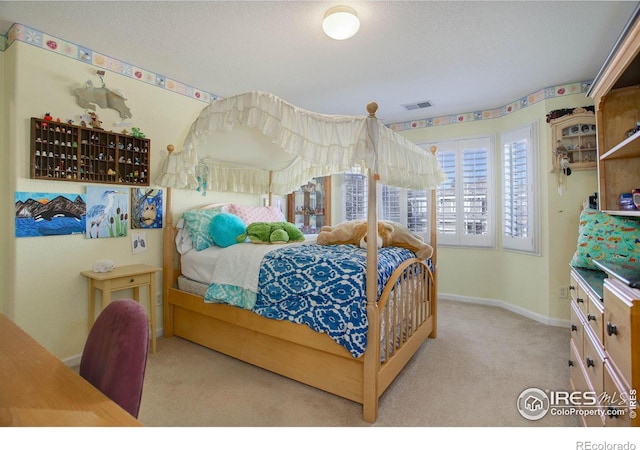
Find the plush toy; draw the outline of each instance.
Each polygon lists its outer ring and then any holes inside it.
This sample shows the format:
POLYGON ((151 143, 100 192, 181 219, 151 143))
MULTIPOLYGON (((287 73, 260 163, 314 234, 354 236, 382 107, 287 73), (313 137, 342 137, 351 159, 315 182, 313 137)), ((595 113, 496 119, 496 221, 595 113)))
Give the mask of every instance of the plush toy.
POLYGON ((238 237, 238 239, 244 240, 248 238, 252 243, 277 244, 283 244, 289 242, 300 242, 305 240, 303 233, 293 224, 286 222, 255 222, 248 225, 245 234, 238 237))
MULTIPOLYGON (((415 253, 418 258, 427 259, 431 257, 433 253, 433 248, 405 226, 398 223, 387 221, 378 221, 377 232, 378 248, 392 246, 405 248, 415 253)), ((363 220, 357 220, 344 222, 335 226, 323 226, 317 238, 317 243, 321 245, 342 244, 350 244, 366 248, 367 236, 367 222, 363 220)))

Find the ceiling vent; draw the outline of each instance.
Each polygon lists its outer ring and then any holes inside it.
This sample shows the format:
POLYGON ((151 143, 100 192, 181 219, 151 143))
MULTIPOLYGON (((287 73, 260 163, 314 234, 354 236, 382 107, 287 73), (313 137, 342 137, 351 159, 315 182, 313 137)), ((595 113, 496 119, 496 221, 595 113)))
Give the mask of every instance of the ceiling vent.
POLYGON ((431 107, 433 106, 433 103, 429 100, 428 100, 420 102, 407 104, 402 105, 405 109, 410 111, 413 110, 421 109, 431 107))

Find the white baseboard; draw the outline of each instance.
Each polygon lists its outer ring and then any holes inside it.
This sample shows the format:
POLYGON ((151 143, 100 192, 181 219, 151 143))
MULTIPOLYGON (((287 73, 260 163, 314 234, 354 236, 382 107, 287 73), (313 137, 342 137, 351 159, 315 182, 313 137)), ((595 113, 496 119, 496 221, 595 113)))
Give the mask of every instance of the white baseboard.
POLYGON ((535 313, 523 308, 514 305, 504 301, 497 300, 463 296, 452 294, 442 293, 438 293, 438 298, 440 299, 477 304, 500 307, 501 308, 550 326, 564 327, 569 328, 571 324, 569 320, 558 319, 552 318, 535 313))

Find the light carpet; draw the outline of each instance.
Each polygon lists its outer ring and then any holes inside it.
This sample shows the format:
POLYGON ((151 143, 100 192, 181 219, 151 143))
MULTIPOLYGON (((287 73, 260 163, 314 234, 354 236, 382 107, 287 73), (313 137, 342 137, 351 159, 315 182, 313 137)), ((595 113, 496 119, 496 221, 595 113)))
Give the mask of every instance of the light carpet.
MULTIPOLYGON (((379 400, 379 417, 374 427, 495 427, 543 427, 578 426, 576 416, 554 416, 549 414, 537 421, 526 420, 517 410, 516 403, 521 391, 531 387, 553 390, 569 390, 568 360, 570 333, 568 329, 548 326, 497 307, 439 300, 438 338, 426 341, 379 400)), ((361 405, 264 370, 179 338, 157 339, 157 353, 149 355, 139 420, 147 427, 356 427, 373 426, 363 420, 361 405)))

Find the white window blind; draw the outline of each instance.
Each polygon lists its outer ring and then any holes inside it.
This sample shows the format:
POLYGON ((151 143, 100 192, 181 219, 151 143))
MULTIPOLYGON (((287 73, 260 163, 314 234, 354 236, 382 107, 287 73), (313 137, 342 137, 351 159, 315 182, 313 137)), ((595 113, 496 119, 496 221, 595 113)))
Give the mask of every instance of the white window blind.
POLYGON ((438 235, 438 242, 443 245, 474 246, 490 247, 495 245, 495 210, 494 206, 495 188, 493 172, 495 150, 493 137, 486 137, 422 144, 423 149, 435 144, 437 148, 436 156, 448 178, 436 192, 436 211, 438 235))
MULTIPOLYGON (((387 220, 403 224, 417 234, 428 240, 429 227, 429 213, 428 206, 430 191, 424 190, 411 190, 387 186, 379 184, 377 195, 377 211, 379 220, 387 220)), ((358 174, 345 174, 344 178, 343 201, 345 208, 344 220, 366 219, 367 209, 367 180, 365 176, 358 174)))
POLYGON ((536 253, 538 252, 537 200, 537 155, 535 135, 535 123, 521 128, 502 134, 503 180, 503 224, 503 247, 507 249, 536 253))

